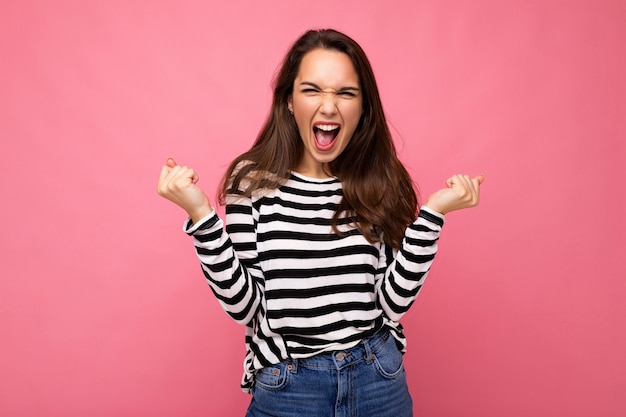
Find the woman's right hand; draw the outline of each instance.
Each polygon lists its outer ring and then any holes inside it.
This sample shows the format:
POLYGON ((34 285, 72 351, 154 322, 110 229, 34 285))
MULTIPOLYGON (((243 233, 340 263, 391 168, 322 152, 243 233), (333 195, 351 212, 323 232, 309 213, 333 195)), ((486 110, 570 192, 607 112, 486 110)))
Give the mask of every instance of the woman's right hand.
POLYGON ((194 170, 185 166, 178 166, 172 158, 168 158, 165 165, 162 168, 158 183, 158 194, 163 197, 173 202, 185 210, 193 222, 197 222, 208 214, 213 210, 210 203, 209 199, 203 191, 196 185, 198 178, 194 170))

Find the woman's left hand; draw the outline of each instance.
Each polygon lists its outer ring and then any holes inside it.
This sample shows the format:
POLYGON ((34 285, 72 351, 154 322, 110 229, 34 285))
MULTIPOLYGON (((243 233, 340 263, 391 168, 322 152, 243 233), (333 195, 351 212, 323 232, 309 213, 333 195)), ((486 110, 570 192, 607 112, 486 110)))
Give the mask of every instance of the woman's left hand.
POLYGON ((430 195, 425 205, 431 209, 439 213, 444 214, 457 210, 474 207, 479 203, 480 197, 480 185, 485 181, 485 176, 481 175, 471 178, 467 175, 458 174, 449 178, 446 182, 446 187, 430 195))

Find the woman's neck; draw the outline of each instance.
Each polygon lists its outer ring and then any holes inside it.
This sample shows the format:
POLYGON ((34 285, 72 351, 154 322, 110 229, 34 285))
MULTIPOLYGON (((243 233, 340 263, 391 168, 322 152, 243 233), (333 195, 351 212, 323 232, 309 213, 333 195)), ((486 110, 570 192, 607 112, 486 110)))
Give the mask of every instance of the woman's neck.
POLYGON ((321 179, 332 178, 333 176, 328 165, 329 164, 309 164, 301 163, 293 170, 302 175, 307 177, 321 179))

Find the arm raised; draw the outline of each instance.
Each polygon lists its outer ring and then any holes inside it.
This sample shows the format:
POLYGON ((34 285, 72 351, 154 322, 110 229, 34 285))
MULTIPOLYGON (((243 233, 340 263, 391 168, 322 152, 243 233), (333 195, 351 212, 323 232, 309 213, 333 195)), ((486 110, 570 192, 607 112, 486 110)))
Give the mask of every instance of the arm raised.
POLYGON ((168 158, 165 165, 162 167, 158 183, 158 194, 174 203, 185 210, 194 223, 198 221, 207 215, 213 210, 207 195, 196 185, 199 179, 195 171, 187 166, 179 166, 172 158, 168 158))
POLYGON ((446 187, 430 195, 425 205, 431 209, 439 213, 444 214, 461 209, 474 207, 479 203, 480 197, 480 187, 486 178, 483 174, 472 178, 467 175, 456 174, 446 180, 446 187))

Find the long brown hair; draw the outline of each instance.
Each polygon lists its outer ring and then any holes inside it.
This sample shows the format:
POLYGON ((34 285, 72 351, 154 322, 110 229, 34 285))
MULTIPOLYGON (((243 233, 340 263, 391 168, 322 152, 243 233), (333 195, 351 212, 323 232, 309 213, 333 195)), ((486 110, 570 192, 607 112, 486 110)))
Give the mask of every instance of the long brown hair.
POLYGON ((356 226, 369 242, 383 241, 395 248, 399 248, 407 226, 415 220, 418 202, 414 185, 407 171, 399 160, 384 113, 372 68, 362 48, 351 37, 331 29, 307 31, 296 41, 288 52, 274 81, 273 101, 270 112, 251 149, 238 157, 231 163, 222 180, 218 200, 224 205, 226 194, 243 189, 244 195, 251 196, 255 190, 279 187, 297 165, 303 154, 303 144, 296 124, 288 109, 288 101, 304 55, 318 47, 345 53, 351 60, 357 73, 363 96, 363 111, 358 125, 346 148, 329 166, 332 174, 342 181, 343 198, 333 218, 333 229, 337 232, 337 221, 342 213, 356 220, 356 226))

